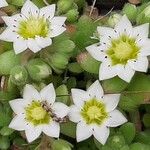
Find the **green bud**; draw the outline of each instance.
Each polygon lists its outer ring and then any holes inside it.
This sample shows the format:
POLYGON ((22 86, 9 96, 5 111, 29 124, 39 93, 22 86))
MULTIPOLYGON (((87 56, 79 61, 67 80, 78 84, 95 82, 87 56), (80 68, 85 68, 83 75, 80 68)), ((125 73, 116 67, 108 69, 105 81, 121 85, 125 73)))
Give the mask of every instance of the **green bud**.
POLYGON ((3 75, 9 75, 12 68, 20 64, 21 63, 21 59, 20 55, 17 55, 13 52, 15 51, 8 51, 0 55, 0 74, 3 75))
POLYGON ((73 63, 68 64, 68 68, 70 72, 77 73, 82 73, 83 71, 83 70, 77 62, 73 63))
POLYGON ((92 57, 89 53, 85 52, 82 53, 77 56, 77 61, 81 67, 82 68, 86 71, 90 73, 98 74, 99 72, 99 70, 100 62, 99 62, 92 57))
POLYGON ((64 85, 60 85, 56 90, 57 100, 58 102, 62 102, 66 104, 68 104, 69 100, 69 95, 68 97, 69 93, 66 85, 62 84, 64 85))
POLYGON ((77 21, 79 14, 78 10, 76 9, 72 9, 68 11, 65 15, 67 17, 67 21, 70 23, 73 23, 77 21))
POLYGON ((114 14, 113 14, 109 17, 108 21, 108 25, 113 28, 114 26, 115 28, 115 26, 120 20, 122 16, 123 15, 121 15, 117 13, 114 14))
POLYGON ((55 48, 58 53, 66 53, 66 54, 70 53, 74 50, 75 46, 74 42, 70 40, 67 39, 67 40, 60 41, 60 42, 56 44, 55 48))
POLYGON ((52 72, 52 71, 49 65, 45 63, 42 59, 38 58, 30 60, 27 66, 27 69, 31 78, 36 81, 42 81, 42 80, 47 78, 52 72))
POLYGON ((51 66, 51 62, 53 66, 59 69, 65 69, 67 64, 68 64, 68 60, 65 55, 58 53, 56 53, 52 55, 50 59, 50 64, 51 66))
POLYGON ((126 14, 129 19, 133 22, 135 21, 137 13, 137 9, 135 5, 128 3, 126 5, 125 3, 123 10, 122 9, 123 14, 126 14))
POLYGON ((59 0, 57 4, 59 14, 60 13, 66 13, 71 7, 73 3, 73 0, 59 0))
POLYGON ((114 150, 115 148, 115 150, 120 148, 124 146, 125 144, 125 140, 123 136, 118 134, 117 136, 117 134, 113 136, 108 139, 108 144, 111 148, 112 146, 114 150))
POLYGON ((135 125, 132 123, 129 122, 125 124, 120 127, 120 131, 121 131, 127 143, 130 144, 134 138, 136 133, 135 125))
POLYGON ((55 150, 71 150, 73 146, 73 145, 66 141, 61 139, 57 140, 54 140, 52 144, 52 149, 55 150))
POLYGON ((17 66, 13 68, 12 67, 10 74, 10 79, 12 82, 13 83, 17 85, 25 85, 28 79, 28 73, 26 69, 24 68, 26 67, 21 66, 17 66))
POLYGON ((144 114, 143 118, 143 122, 145 126, 146 127, 150 127, 150 114, 146 113, 147 114, 144 114))
POLYGON ((130 150, 149 150, 150 148, 150 146, 145 144, 139 143, 135 143, 130 146, 130 150))

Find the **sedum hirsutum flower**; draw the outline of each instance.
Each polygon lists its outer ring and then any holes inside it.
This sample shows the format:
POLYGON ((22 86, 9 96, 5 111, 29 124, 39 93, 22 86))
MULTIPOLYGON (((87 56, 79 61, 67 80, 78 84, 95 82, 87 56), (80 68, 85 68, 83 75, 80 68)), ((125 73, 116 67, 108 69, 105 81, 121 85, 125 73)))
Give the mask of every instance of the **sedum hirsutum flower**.
POLYGON ((26 85, 23 92, 23 99, 17 99, 10 101, 10 105, 16 115, 11 122, 9 126, 11 128, 16 130, 21 131, 25 130, 25 133, 28 141, 31 142, 38 138, 42 132, 49 136, 58 138, 60 133, 60 128, 59 123, 65 121, 66 121, 68 112, 69 112, 69 107, 64 104, 59 102, 55 102, 56 95, 54 89, 53 84, 50 84, 44 88, 39 92, 31 85, 26 85))
POLYGON ((7 4, 6 0, 0 0, 0 8, 3 7, 8 6, 8 2, 7 4))
POLYGON ((34 4, 29 0, 27 0, 23 6, 21 10, 21 13, 10 17, 6 16, 2 17, 6 24, 8 26, 0 36, 0 39, 5 41, 12 42, 13 42, 13 46, 16 54, 20 53, 24 51, 28 48, 35 53, 48 46, 52 44, 52 38, 59 35, 65 31, 66 29, 67 28, 63 27, 66 17, 60 17, 58 16, 54 17, 55 11, 55 4, 44 7, 40 9, 34 4))
POLYGON ((93 135, 100 143, 105 144, 109 135, 109 127, 116 127, 126 122, 127 121, 120 111, 119 112, 116 108, 118 104, 120 96, 120 94, 106 94, 105 96, 102 88, 98 80, 96 80, 86 91, 78 89, 71 89, 74 105, 70 106, 69 119, 74 122, 77 123, 76 137, 78 142, 82 141, 88 138, 93 135))
POLYGON ((102 80, 108 79, 118 75, 119 77, 127 82, 130 82, 135 72, 135 71, 146 72, 148 68, 148 60, 147 56, 150 55, 150 39, 148 39, 149 28, 149 24, 144 24, 136 27, 132 27, 131 23, 126 16, 123 16, 120 21, 116 24, 114 28, 104 27, 98 27, 97 30, 99 34, 100 42, 96 44, 90 46, 86 48, 89 53, 97 60, 102 62, 100 66, 99 73, 99 79, 102 80))

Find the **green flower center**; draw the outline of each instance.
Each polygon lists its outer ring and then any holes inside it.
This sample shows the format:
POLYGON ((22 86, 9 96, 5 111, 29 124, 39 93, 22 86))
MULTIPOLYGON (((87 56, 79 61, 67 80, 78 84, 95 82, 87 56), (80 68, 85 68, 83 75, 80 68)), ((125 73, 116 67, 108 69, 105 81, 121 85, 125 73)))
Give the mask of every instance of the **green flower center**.
POLYGON ((52 119, 52 118, 48 112, 42 107, 42 103, 39 101, 32 101, 32 103, 25 108, 25 110, 26 120, 36 126, 37 125, 44 124, 48 124, 52 119))
POLYGON ((111 58, 112 64, 113 65, 119 64, 123 64, 125 65, 128 61, 128 60, 132 59, 136 59, 140 49, 137 45, 136 43, 136 39, 128 37, 129 36, 123 35, 121 36, 117 39, 111 41, 111 45, 107 51, 108 56, 111 58))
POLYGON ((96 124, 101 125, 106 118, 107 120, 108 115, 105 109, 105 107, 104 103, 103 103, 100 101, 94 98, 86 102, 85 103, 82 110, 81 111, 81 115, 87 124, 96 124))
POLYGON ((24 21, 21 21, 19 25, 19 28, 17 32, 19 35, 26 39, 31 38, 35 38, 36 36, 45 37, 47 36, 49 31, 50 25, 48 21, 43 17, 37 17, 39 18, 31 17, 30 18, 24 21))

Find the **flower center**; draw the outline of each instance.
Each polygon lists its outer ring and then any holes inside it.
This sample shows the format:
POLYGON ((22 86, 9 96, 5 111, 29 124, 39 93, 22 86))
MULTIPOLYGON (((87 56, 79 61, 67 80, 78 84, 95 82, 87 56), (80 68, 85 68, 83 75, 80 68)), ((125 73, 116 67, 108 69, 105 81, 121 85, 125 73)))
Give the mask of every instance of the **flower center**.
POLYGON ((32 103, 25 108, 25 110, 26 120, 36 126, 37 125, 44 124, 48 124, 52 119, 52 118, 48 112, 42 107, 42 103, 38 101, 32 101, 32 103))
POLYGON ((128 61, 128 60, 132 59, 136 59, 137 57, 138 51, 139 53, 140 48, 137 46, 136 41, 134 38, 131 38, 125 35, 120 36, 118 39, 116 39, 111 41, 111 45, 107 51, 108 56, 111 58, 112 64, 113 65, 119 64, 123 64, 125 65, 128 61))
POLYGON ((46 37, 49 31, 50 25, 48 21, 43 17, 39 17, 35 18, 36 17, 30 17, 30 18, 24 21, 21 21, 19 25, 19 28, 17 32, 19 35, 26 39, 31 38, 35 38, 36 36, 45 37, 46 37))
POLYGON ((86 102, 85 103, 82 110, 81 111, 81 115, 87 124, 98 124, 98 125, 102 124, 105 119, 107 119, 108 114, 107 113, 105 109, 105 107, 104 103, 103 103, 100 101, 94 98, 86 102))

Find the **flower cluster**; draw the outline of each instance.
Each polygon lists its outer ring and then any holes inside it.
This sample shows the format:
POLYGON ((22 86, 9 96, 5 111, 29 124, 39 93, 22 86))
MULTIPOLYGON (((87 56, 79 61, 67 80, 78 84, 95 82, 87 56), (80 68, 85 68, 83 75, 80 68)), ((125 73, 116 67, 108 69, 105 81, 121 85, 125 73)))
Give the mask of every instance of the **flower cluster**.
POLYGON ((99 81, 95 81, 88 89, 89 90, 85 91, 78 89, 72 89, 72 96, 74 104, 70 108, 66 105, 59 102, 55 102, 56 98, 55 90, 54 89, 53 84, 50 84, 44 88, 39 92, 31 85, 26 85, 23 92, 23 99, 17 99, 10 101, 10 105, 16 115, 9 125, 9 127, 16 130, 21 131, 25 130, 26 136, 29 142, 31 142, 40 136, 41 132, 44 132, 47 136, 58 138, 60 133, 60 128, 59 123, 63 123, 69 119, 77 124, 77 129, 76 134, 78 142, 82 141, 88 138, 93 134, 94 136, 100 143, 105 144, 106 141, 109 135, 109 127, 116 127, 126 122, 126 119, 116 108, 119 102, 120 94, 108 94, 104 95, 104 93, 99 81))
MULTIPOLYGON (((78 17, 78 12, 75 5, 70 11, 69 8, 75 3, 67 1, 67 5, 64 5, 60 0, 58 3, 58 11, 55 10, 56 8, 55 4, 49 5, 39 9, 34 3, 29 0, 26 0, 21 9, 21 12, 10 16, 3 16, 2 18, 7 26, 0 35, 0 39, 4 41, 13 43, 14 52, 11 51, 5 52, 15 59, 7 59, 11 63, 11 67, 7 68, 7 63, 5 70, 0 74, 5 75, 10 75, 10 81, 19 88, 23 88, 22 95, 23 98, 19 98, 9 101, 9 104, 14 113, 14 117, 10 123, 9 128, 19 131, 24 131, 28 142, 32 142, 38 138, 42 132, 46 135, 53 138, 60 138, 61 126, 67 122, 71 122, 76 124, 76 137, 77 143, 87 139, 92 136, 96 139, 104 146, 110 134, 110 128, 117 127, 127 122, 126 118, 117 107, 121 96, 119 92, 108 94, 103 86, 100 82, 102 80, 110 79, 117 76, 127 82, 122 82, 125 84, 129 83, 133 77, 136 71, 141 72, 147 72, 149 63, 147 58, 150 54, 150 39, 148 38, 149 30, 149 25, 148 23, 133 27, 127 16, 115 15, 111 18, 109 18, 110 27, 97 26, 96 42, 94 42, 95 38, 92 38, 93 41, 86 41, 88 44, 84 47, 81 46, 82 40, 77 41, 75 37, 71 39, 62 34, 62 41, 58 36, 65 32, 66 30, 65 22, 67 18, 64 16, 54 16, 61 14, 68 12, 70 23, 78 17), (76 79, 72 77, 70 83, 75 82, 74 86, 68 84, 68 89, 62 85, 59 89, 55 90, 53 83, 53 69, 57 75, 62 73, 64 68, 66 71, 63 75, 63 79, 56 76, 55 81, 60 79, 63 84, 68 81, 67 72, 70 69, 74 73, 81 73, 85 67, 87 71, 89 66, 92 73, 98 72, 95 68, 98 66, 99 71, 99 80, 95 79, 95 75, 86 85, 88 89, 84 90, 85 86, 80 86, 84 89, 76 89, 76 79), (82 53, 77 57, 77 61, 67 66, 69 58, 77 53, 71 54, 74 48, 78 51, 78 48, 85 49, 88 51, 82 53), (22 53, 28 49, 34 53, 41 52, 30 60, 28 58, 23 62, 20 60, 24 58, 17 54, 22 53), (60 102, 59 96, 67 96, 71 99, 69 103, 62 101, 60 102), (41 83, 40 85, 36 87, 36 83, 48 78, 51 73, 51 79, 41 83), (68 92, 68 96, 63 94, 68 92), (74 38, 75 42, 70 41, 74 38), (81 61, 85 59, 87 60, 85 62, 81 61), (93 83, 90 81, 97 80, 93 83), (79 45, 75 46, 77 42, 79 45)), ((0 0, 0 7, 4 7, 9 4, 4 0, 0 0)), ((81 33, 77 31, 76 37, 84 36, 83 30, 81 33)), ((71 30, 76 30, 72 26, 68 28, 68 35, 71 30)), ((81 24, 79 22, 78 27, 86 25, 81 25, 85 21, 81 20, 81 24)), ((7 55, 0 56, 5 61, 7 55)), ((88 78, 89 74, 84 75, 88 78)), ((85 17, 88 21, 91 22, 85 17)))

